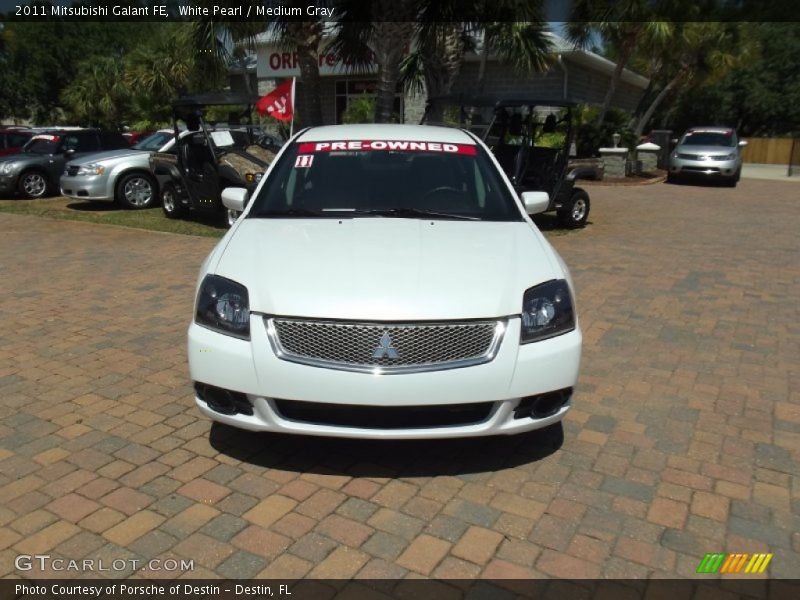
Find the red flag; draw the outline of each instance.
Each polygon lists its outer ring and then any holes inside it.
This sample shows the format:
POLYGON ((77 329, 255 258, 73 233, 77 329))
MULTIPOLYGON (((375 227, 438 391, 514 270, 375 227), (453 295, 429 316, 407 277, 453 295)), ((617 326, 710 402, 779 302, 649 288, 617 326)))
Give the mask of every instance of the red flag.
POLYGON ((268 115, 280 121, 291 121, 293 117, 293 87, 294 79, 289 79, 277 87, 270 93, 262 97, 257 101, 256 106, 257 111, 262 115, 268 115))

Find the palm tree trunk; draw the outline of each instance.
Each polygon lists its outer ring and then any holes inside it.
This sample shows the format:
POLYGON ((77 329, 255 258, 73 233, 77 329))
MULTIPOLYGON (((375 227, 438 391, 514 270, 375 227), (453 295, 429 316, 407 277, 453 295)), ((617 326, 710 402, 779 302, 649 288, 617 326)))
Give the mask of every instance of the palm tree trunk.
POLYGON ((323 124, 321 100, 321 86, 318 60, 319 50, 322 34, 319 22, 314 21, 310 22, 293 22, 288 25, 288 31, 298 54, 298 62, 303 90, 303 106, 299 112, 299 116, 303 124, 310 126, 317 126, 323 124))
POLYGON ((635 133, 636 139, 640 138, 645 127, 652 117, 655 110, 664 99, 677 85, 685 73, 681 69, 664 87, 653 100, 648 108, 638 121, 635 128, 635 133))
MULTIPOLYGON (((463 57, 464 47, 460 28, 457 24, 447 23, 442 26, 441 30, 436 32, 433 39, 426 41, 422 46, 422 61, 426 91, 429 98, 444 96, 450 93, 454 80, 458 75, 463 57)), ((431 104, 427 118, 432 123, 441 123, 444 119, 444 106, 440 103, 431 104)))
MULTIPOLYGON (((377 81, 375 115, 375 123, 387 123, 391 121, 400 73, 400 66, 402 59, 408 48, 413 36, 414 22, 397 20, 376 23, 374 31, 374 50, 379 67, 377 81)), ((394 14, 399 18, 406 18, 406 12, 410 4, 399 3, 393 8, 387 8, 387 16, 394 14)))

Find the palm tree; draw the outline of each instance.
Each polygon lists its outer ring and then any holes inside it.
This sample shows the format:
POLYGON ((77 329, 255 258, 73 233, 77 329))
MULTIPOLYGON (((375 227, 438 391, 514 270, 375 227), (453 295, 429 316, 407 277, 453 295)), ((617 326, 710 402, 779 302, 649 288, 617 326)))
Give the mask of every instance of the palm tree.
MULTIPOLYGON (((320 19, 300 21, 288 18, 279 17, 273 20, 268 30, 278 38, 283 46, 288 50, 297 52, 300 75, 300 81, 303 87, 302 101, 303 105, 298 112, 304 124, 311 126, 323 125, 321 98, 321 84, 318 59, 322 46, 324 31, 324 24, 320 19)), ((285 4, 288 8, 305 7, 308 3, 303 0, 292 0, 285 4)))
POLYGON ((654 43, 668 38, 671 32, 671 22, 656 20, 659 14, 650 0, 626 0, 612 4, 599 2, 595 0, 574 0, 569 22, 567 26, 567 36, 576 46, 584 48, 591 46, 598 34, 615 58, 616 64, 604 99, 596 119, 601 124, 610 106, 624 70, 639 45, 643 43, 654 43))
MULTIPOLYGON (((414 83, 424 80, 429 98, 448 94, 460 70, 465 52, 476 48, 475 37, 480 40, 480 60, 475 88, 476 95, 482 94, 485 86, 486 68, 490 55, 497 55, 503 61, 510 64, 521 74, 544 70, 549 63, 550 41, 547 36, 541 0, 534 0, 521 4, 513 0, 474 0, 466 4, 462 2, 439 2, 425 8, 422 22, 417 35, 417 51, 406 60, 406 80, 414 83), (520 20, 516 21, 491 21, 492 17, 511 15, 520 20), (472 20, 458 22, 459 15, 472 20)), ((431 121, 442 120, 442 106, 432 105, 428 115, 431 121)))
POLYGON ((376 93, 375 122, 382 123, 391 121, 397 88, 401 78, 401 64, 409 51, 420 22, 424 22, 425 17, 421 11, 424 5, 420 0, 377 0, 367 3, 362 0, 342 0, 340 4, 340 17, 334 28, 334 36, 330 47, 350 68, 351 72, 364 72, 375 61, 378 66, 376 93))
POLYGON ((635 131, 637 137, 641 135, 658 106, 671 94, 693 85, 705 85, 719 80, 737 66, 750 60, 756 54, 757 44, 745 34, 742 24, 717 22, 681 22, 671 24, 672 31, 668 43, 656 44, 647 49, 646 54, 650 56, 650 77, 660 88, 656 95, 648 100, 649 104, 636 122, 635 131))
POLYGON ((65 105, 78 121, 109 129, 120 129, 129 114, 130 100, 130 92, 123 76, 122 61, 114 57, 95 57, 80 64, 76 78, 63 90, 62 99, 65 105))

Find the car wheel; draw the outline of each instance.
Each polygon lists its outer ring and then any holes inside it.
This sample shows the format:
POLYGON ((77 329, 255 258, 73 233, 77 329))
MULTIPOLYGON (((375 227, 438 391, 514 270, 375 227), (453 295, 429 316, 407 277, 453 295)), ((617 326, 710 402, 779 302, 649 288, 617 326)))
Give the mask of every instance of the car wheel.
POLYGON ((167 218, 174 219, 181 218, 186 212, 186 208, 180 204, 176 188, 173 184, 169 183, 163 186, 160 193, 163 212, 167 218))
POLYGON ((124 207, 130 209, 141 209, 153 207, 157 200, 156 184, 152 176, 142 173, 129 173, 121 177, 116 188, 116 198, 118 203, 124 207))
POLYGON ((581 228, 585 226, 588 219, 590 208, 590 201, 589 196, 583 189, 575 189, 572 194, 569 204, 558 212, 559 221, 565 226, 571 228, 581 228))
POLYGON ((18 190, 21 195, 26 198, 31 199, 46 197, 50 191, 50 185, 46 175, 39 171, 34 170, 30 170, 22 173, 19 179, 18 186, 18 190))
POLYGON ((229 229, 233 225, 241 215, 241 212, 226 208, 226 223, 229 229))

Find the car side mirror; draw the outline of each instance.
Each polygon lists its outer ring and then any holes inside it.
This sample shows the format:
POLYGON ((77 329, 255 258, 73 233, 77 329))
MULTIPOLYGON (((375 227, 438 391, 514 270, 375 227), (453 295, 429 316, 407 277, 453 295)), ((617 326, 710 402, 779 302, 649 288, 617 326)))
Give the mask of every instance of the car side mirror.
POLYGON ((222 202, 225 207, 231 210, 242 212, 246 205, 249 197, 249 193, 245 188, 235 187, 230 187, 223 189, 221 196, 222 202))
POLYGON ((549 208, 550 200, 548 192, 538 191, 529 191, 521 193, 521 199, 528 215, 538 214, 544 212, 549 208))
POLYGON ((744 147, 748 145, 748 143, 746 140, 742 140, 738 142, 738 146, 740 147, 744 147))

